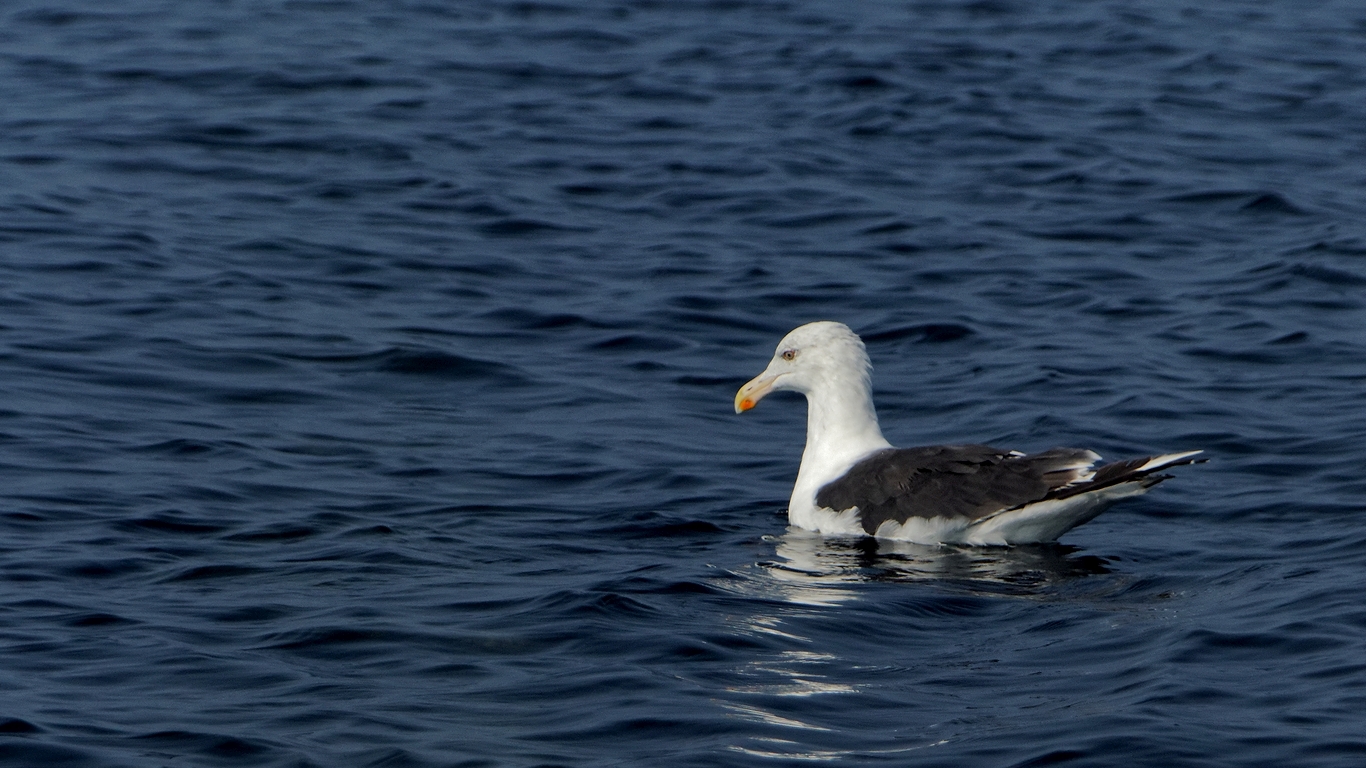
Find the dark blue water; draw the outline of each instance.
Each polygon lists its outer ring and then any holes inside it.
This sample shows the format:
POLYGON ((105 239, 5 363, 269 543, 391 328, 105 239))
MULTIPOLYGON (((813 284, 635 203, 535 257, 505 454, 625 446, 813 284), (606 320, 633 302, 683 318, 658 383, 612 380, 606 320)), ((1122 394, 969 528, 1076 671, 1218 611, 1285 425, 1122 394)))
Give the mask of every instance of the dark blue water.
POLYGON ((20 766, 724 766, 1361 765, 1366 755, 1366 7, 1350 2, 646 2, 15 2, 0 9, 0 764, 20 766), (792 326, 818 319, 844 320, 868 338, 884 431, 898 445, 969 440, 1028 450, 1076 444, 1114 457, 1204 447, 1211 460, 1045 547, 955 550, 816 538, 787 531, 784 509, 806 426, 801 400, 776 396, 739 418, 730 400, 792 326))

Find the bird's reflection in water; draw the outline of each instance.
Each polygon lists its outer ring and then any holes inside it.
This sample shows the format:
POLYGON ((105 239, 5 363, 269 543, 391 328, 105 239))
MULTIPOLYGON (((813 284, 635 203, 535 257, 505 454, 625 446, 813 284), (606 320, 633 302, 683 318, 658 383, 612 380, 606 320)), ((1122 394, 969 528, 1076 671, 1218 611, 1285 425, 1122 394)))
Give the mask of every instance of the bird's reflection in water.
MULTIPOLYGON (((957 738, 952 725, 938 730, 901 729, 886 741, 853 740, 829 713, 842 710, 843 704, 804 704, 814 698, 865 695, 864 685, 877 682, 860 671, 864 663, 843 658, 837 646, 813 640, 812 632, 829 631, 831 617, 840 617, 876 590, 868 587, 899 582, 932 585, 934 592, 946 586, 950 591, 1015 598, 1049 598, 1074 591, 1060 587, 1111 572, 1103 558, 1079 553, 1077 548, 1058 544, 1003 547, 963 547, 929 546, 867 538, 836 538, 792 529, 782 536, 764 538, 774 546, 774 559, 760 564, 731 584, 765 599, 752 602, 750 611, 736 614, 735 631, 769 640, 776 648, 770 653, 753 654, 726 672, 716 700, 731 716, 746 723, 747 735, 730 746, 734 751, 753 756, 786 760, 833 761, 857 756, 904 760, 920 750, 931 750, 957 738)), ((874 601, 853 612, 865 620, 878 615, 879 605, 874 601)))
POLYGON ((766 572, 779 583, 798 590, 788 596, 796 602, 827 604, 843 602, 854 595, 839 586, 868 582, 935 581, 978 592, 1005 595, 1031 595, 1080 578, 1110 573, 1104 558, 1080 554, 1079 548, 1058 544, 1017 545, 1010 547, 962 547, 925 545, 869 538, 833 538, 794 529, 782 536, 773 538, 777 560, 761 564, 766 572))

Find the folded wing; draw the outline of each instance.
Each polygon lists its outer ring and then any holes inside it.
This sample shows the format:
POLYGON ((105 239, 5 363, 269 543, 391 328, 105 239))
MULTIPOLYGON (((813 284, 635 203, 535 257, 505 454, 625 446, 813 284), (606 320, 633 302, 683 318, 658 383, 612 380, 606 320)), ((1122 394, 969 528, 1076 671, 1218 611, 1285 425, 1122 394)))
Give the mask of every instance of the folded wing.
POLYGON ((969 524, 1008 511, 1039 502, 1082 495, 1125 483, 1139 483, 1145 488, 1168 477, 1156 473, 1168 467, 1191 463, 1198 451, 1122 461, 1092 469, 1100 456, 1085 449, 1057 448, 1031 455, 980 445, 956 445, 883 450, 864 458, 839 478, 822 487, 816 494, 816 505, 839 512, 858 506, 861 526, 871 536, 886 522, 901 524, 912 518, 937 518, 960 519, 969 524))

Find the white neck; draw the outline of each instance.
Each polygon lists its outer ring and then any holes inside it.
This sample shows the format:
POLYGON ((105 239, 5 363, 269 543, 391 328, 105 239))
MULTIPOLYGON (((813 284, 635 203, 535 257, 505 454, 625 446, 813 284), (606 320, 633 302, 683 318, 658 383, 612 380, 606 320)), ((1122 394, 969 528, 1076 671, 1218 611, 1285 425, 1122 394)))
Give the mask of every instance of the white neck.
POLYGON ((871 395, 871 385, 865 373, 849 371, 850 375, 825 380, 807 393, 808 409, 807 441, 789 507, 789 520, 799 525, 797 518, 811 514, 815 510, 814 497, 820 488, 841 475, 852 465, 872 452, 892 447, 881 434, 871 395))

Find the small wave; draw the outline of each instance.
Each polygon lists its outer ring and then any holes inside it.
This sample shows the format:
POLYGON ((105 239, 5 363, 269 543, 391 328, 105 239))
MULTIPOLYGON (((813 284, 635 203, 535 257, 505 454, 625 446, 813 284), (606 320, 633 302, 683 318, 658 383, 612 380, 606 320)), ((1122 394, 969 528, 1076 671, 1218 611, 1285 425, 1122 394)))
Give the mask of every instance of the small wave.
POLYGON ((909 339, 916 342, 931 343, 941 343, 955 341, 974 335, 974 331, 967 326, 949 323, 933 323, 900 327, 882 331, 875 331, 862 334, 864 341, 872 344, 901 341, 909 339))
POLYGON ((17 718, 8 718, 0 722, 0 734, 30 734, 43 732, 39 727, 27 721, 17 718))
POLYGON ((131 737, 133 739, 163 749, 171 749, 196 753, 210 757, 219 758, 239 759, 258 756, 267 751, 267 747, 239 737, 208 733, 172 730, 144 734, 131 737))
POLYGON ((505 218, 496 221, 487 223, 479 226, 479 231, 487 235, 498 237, 517 237, 549 233, 583 231, 587 228, 570 226, 532 219, 522 218, 505 218))
POLYGON ((216 534, 226 530, 226 526, 214 523, 198 522, 179 517, 161 516, 141 518, 121 521, 117 523, 118 527, 135 532, 148 532, 193 535, 205 535, 216 534))

